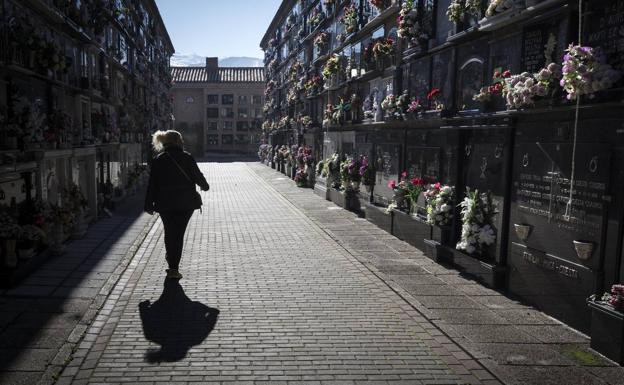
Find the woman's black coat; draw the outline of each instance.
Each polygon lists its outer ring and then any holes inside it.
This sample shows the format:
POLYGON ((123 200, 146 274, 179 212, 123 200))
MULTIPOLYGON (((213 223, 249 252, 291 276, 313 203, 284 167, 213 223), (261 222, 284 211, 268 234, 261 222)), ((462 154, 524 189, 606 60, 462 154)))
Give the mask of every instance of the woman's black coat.
POLYGON ((207 191, 210 187, 192 155, 178 148, 168 148, 157 156, 152 162, 148 187, 145 202, 145 211, 150 212, 156 211, 157 212, 200 209, 200 204, 192 197, 196 194, 195 185, 199 185, 203 191, 207 191), (174 158, 192 181, 189 181, 171 158, 174 158))

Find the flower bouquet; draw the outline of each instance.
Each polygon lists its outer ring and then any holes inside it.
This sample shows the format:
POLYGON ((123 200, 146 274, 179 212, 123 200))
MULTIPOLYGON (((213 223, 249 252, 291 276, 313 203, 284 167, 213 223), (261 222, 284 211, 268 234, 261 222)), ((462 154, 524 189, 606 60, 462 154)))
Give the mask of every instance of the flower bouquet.
POLYGON ((358 21, 358 11, 355 5, 351 3, 344 8, 344 14, 340 20, 345 27, 345 30, 348 35, 357 31, 358 21))
POLYGON ((392 94, 388 94, 384 99, 381 104, 381 107, 384 112, 385 110, 385 115, 388 119, 392 118, 396 118, 399 114, 397 106, 396 97, 392 94))
POLYGON ((477 190, 472 191, 467 189, 465 198, 460 204, 461 209, 462 227, 461 237, 456 246, 457 249, 465 252, 470 255, 484 256, 487 248, 496 242, 496 233, 493 222, 494 217, 497 213, 496 204, 493 200, 490 192, 485 193, 481 193, 477 190))
POLYGON ((437 183, 429 186, 429 187, 424 194, 426 200, 427 214, 427 222, 431 225, 441 227, 450 225, 453 217, 453 201, 454 191, 453 187, 437 183))
POLYGON ((607 64, 605 56, 598 50, 591 47, 574 45, 570 45, 566 51, 563 63, 563 76, 560 83, 567 95, 567 100, 575 100, 580 96, 587 95, 591 98, 596 92, 610 88, 620 79, 621 73, 607 64))
POLYGON ((485 13, 486 17, 491 17, 513 8, 514 4, 513 0, 490 0, 487 8, 485 13))
POLYGON ((374 58, 377 63, 378 69, 382 69, 384 66, 383 62, 388 59, 392 60, 392 58, 395 53, 395 43, 393 39, 389 38, 385 38, 379 40, 375 42, 372 48, 372 54, 374 58))
POLYGON ((415 177, 410 179, 407 185, 407 198, 410 204, 410 210, 412 214, 416 214, 418 201, 421 195, 425 189, 425 181, 421 178, 415 177))
POLYGON ((314 46, 319 53, 323 51, 326 47, 330 40, 330 36, 329 33, 325 32, 321 32, 315 37, 313 42, 314 46))
POLYGON ((414 5, 414 0, 407 0, 403 2, 398 19, 398 25, 397 36, 405 40, 411 45, 419 44, 426 41, 430 38, 430 34, 424 31, 420 22, 417 8, 414 5))
POLYGON ((342 188, 347 189, 352 188, 353 190, 358 191, 359 187, 362 177, 360 173, 360 169, 361 165, 359 160, 354 158, 348 158, 343 162, 341 164, 341 172, 342 188))
POLYGON ((317 75, 315 75, 305 83, 304 87, 305 89, 306 96, 311 96, 319 92, 323 86, 323 81, 321 77, 317 75))
POLYGON ((294 180, 296 183, 297 187, 306 187, 308 178, 308 175, 306 171, 302 168, 298 168, 295 175, 294 180))
POLYGON ((441 111, 444 110, 444 105, 441 100, 442 94, 441 90, 437 88, 433 88, 427 95, 427 98, 429 102, 430 108, 437 111, 441 111))
POLYGON ((458 24, 462 22, 466 16, 471 15, 478 17, 481 15, 482 7, 481 0, 452 0, 448 8, 447 9, 446 14, 450 21, 456 24, 458 24))
POLYGON ((610 292, 604 293, 601 300, 611 306, 616 310, 621 312, 624 311, 624 284, 614 284, 611 288, 610 292))
POLYGON ((360 168, 359 172, 361 177, 361 182, 366 188, 367 192, 371 192, 373 187, 375 184, 375 178, 376 174, 374 166, 370 164, 367 156, 362 155, 360 159, 360 168))
POLYGON ((335 54, 333 56, 328 59, 323 68, 322 73, 324 79, 328 79, 334 75, 338 73, 340 66, 340 56, 339 56, 335 54))

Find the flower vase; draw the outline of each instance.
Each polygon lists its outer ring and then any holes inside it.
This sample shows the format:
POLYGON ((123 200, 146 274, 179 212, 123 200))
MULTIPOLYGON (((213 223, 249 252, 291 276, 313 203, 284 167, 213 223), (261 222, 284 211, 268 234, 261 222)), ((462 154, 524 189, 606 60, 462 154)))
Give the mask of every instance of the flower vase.
POLYGON ((17 266, 17 262, 16 245, 17 243, 15 239, 4 239, 3 245, 4 257, 4 264, 6 267, 13 268, 17 266))

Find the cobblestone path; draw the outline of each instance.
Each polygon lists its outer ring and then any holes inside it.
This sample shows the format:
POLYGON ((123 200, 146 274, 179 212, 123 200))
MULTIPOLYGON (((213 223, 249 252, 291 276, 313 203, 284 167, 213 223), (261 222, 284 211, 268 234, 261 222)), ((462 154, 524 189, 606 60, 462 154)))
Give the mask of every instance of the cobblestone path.
POLYGON ((165 282, 164 247, 160 220, 152 229, 131 264, 119 281, 57 384, 135 383, 335 384, 394 383, 417 384, 499 383, 494 380, 479 381, 469 370, 484 371, 475 361, 465 360, 462 365, 449 365, 444 361, 460 350, 434 343, 440 334, 406 302, 243 163, 212 163, 201 165, 211 185, 211 191, 204 194, 204 210, 194 215, 186 235, 186 244, 181 268, 184 278, 179 284, 165 282))

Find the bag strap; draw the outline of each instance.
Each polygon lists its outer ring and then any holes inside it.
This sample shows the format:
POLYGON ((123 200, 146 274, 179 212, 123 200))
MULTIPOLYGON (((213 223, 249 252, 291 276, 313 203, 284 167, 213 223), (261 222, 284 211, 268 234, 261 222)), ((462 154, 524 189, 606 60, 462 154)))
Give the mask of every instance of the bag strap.
POLYGON ((165 152, 168 156, 170 158, 187 180, 195 185, 195 183, 184 170, 180 165, 174 158, 175 157, 171 156, 168 152, 165 152))

